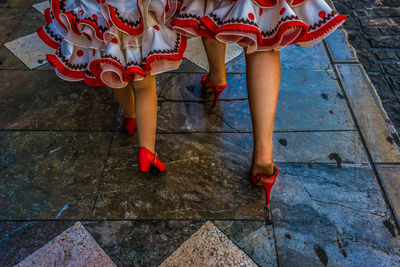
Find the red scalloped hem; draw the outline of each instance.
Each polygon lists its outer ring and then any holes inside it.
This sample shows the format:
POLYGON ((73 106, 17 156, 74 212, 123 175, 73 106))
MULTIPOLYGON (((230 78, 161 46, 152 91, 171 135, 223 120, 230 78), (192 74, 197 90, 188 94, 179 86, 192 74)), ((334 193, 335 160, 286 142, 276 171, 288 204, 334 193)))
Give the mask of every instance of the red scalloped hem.
POLYGON ((39 27, 36 31, 36 33, 38 36, 45 44, 54 49, 58 49, 60 47, 60 43, 59 43, 51 38, 46 32, 43 27, 39 27))
POLYGON ((49 63, 50 64, 56 68, 61 74, 70 78, 80 80, 84 79, 86 70, 81 70, 79 71, 70 69, 63 64, 58 57, 54 54, 46 54, 46 58, 49 63))
POLYGON ((296 41, 295 43, 304 42, 309 42, 319 38, 325 35, 331 31, 331 29, 344 22, 347 16, 348 15, 338 14, 336 16, 326 23, 320 28, 312 32, 308 32, 296 41))
POLYGON ((261 33, 258 27, 249 25, 241 24, 226 24, 219 27, 209 16, 207 16, 200 18, 201 23, 212 32, 216 35, 222 32, 236 32, 251 33, 257 35, 257 46, 272 46, 281 40, 281 38, 284 32, 294 27, 300 27, 302 28, 301 32, 297 38, 292 42, 286 45, 295 44, 301 42, 309 42, 321 37, 328 33, 331 29, 335 27, 346 19, 347 15, 338 14, 332 19, 323 25, 322 27, 315 31, 309 33, 309 26, 304 23, 300 21, 290 21, 282 23, 279 27, 278 32, 274 37, 267 39, 263 38, 261 33))
POLYGON ((85 77, 83 81, 86 85, 97 87, 100 86, 105 86, 105 84, 101 81, 98 80, 98 79, 86 76, 85 77))
POLYGON ((47 7, 44 11, 44 15, 46 22, 46 24, 49 24, 53 22, 53 19, 51 18, 50 9, 51 11, 50 6, 48 9, 47 7))
POLYGON ((151 69, 151 65, 154 61, 161 60, 167 60, 174 61, 183 60, 184 56, 183 55, 186 49, 187 44, 187 40, 186 36, 182 35, 181 36, 181 40, 179 46, 178 51, 176 54, 168 55, 163 54, 153 55, 147 58, 147 61, 144 67, 146 71, 150 71, 151 69))
MULTIPOLYGON (((138 27, 132 27, 125 24, 116 16, 116 13, 114 7, 109 4, 106 4, 107 8, 108 8, 110 17, 115 26, 122 31, 123 31, 131 35, 138 35, 142 33, 144 29, 143 21, 142 16, 140 23, 138 27)), ((141 15, 140 10, 138 7, 138 10, 141 17, 141 15)))
POLYGON ((101 59, 96 59, 90 62, 89 67, 90 70, 94 77, 96 77, 96 79, 101 80, 101 78, 100 77, 103 70, 102 69, 100 66, 101 63, 104 63, 112 65, 116 67, 120 70, 122 74, 122 78, 123 82, 128 82, 130 74, 128 74, 126 70, 121 64, 114 60, 109 58, 99 58, 101 59))
POLYGON ((191 18, 187 19, 183 19, 175 18, 170 23, 172 26, 185 28, 190 27, 194 28, 196 32, 198 32, 200 28, 200 23, 196 20, 191 18))
POLYGON ((97 24, 92 21, 91 21, 87 19, 82 19, 76 23, 77 26, 81 24, 87 24, 93 28, 95 32, 96 37, 101 40, 104 40, 104 33, 100 31, 100 30, 97 24))

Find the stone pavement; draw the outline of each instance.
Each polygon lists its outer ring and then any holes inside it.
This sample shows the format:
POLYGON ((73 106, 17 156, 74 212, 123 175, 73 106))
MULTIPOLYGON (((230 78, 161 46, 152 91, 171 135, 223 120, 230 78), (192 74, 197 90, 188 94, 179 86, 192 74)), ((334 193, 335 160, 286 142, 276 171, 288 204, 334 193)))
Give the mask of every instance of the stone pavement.
MULTIPOLYGON (((128 137, 121 128, 121 113, 109 87, 93 88, 83 84, 61 81, 43 58, 46 49, 31 34, 45 22, 40 11, 47 4, 30 0, 9 0, 0 4, 0 81, 0 167, 0 265, 39 266, 57 265, 80 266, 175 266, 200 265, 294 266, 395 266, 400 264, 400 237, 398 231, 400 212, 400 149, 395 141, 399 136, 384 110, 373 85, 341 28, 321 43, 306 49, 294 46, 282 49, 282 78, 274 129, 274 158, 281 171, 272 195, 273 225, 265 225, 263 188, 251 186, 247 176, 251 161, 252 130, 246 95, 244 56, 231 46, 227 64, 229 86, 215 110, 211 108, 212 98, 201 94, 200 79, 205 67, 204 54, 189 50, 179 70, 157 76, 159 107, 157 150, 167 167, 167 173, 159 175, 139 173, 135 159, 137 150, 137 136, 128 137)), ((199 43, 194 38, 192 47, 199 43)))
MULTIPOLYGON (((374 85, 383 104, 385 110, 399 133, 400 131, 400 1, 394 0, 333 0, 338 12, 348 14, 348 18, 343 26, 348 33, 351 45, 356 49, 358 58, 364 67, 374 85)), ((399 145, 400 140, 395 140, 399 145)))

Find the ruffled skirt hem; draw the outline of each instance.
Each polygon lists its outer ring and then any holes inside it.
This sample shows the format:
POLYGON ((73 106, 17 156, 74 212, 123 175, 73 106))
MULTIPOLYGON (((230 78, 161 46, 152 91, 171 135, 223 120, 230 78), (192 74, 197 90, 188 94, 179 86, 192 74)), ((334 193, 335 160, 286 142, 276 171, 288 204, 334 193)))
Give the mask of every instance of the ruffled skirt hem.
POLYGON ((322 0, 236 0, 208 1, 184 0, 177 16, 170 22, 176 31, 187 36, 202 36, 228 43, 237 43, 245 48, 247 53, 258 51, 278 50, 289 45, 295 44, 305 48, 312 46, 328 36, 344 23, 346 15, 338 14, 333 10, 322 0))

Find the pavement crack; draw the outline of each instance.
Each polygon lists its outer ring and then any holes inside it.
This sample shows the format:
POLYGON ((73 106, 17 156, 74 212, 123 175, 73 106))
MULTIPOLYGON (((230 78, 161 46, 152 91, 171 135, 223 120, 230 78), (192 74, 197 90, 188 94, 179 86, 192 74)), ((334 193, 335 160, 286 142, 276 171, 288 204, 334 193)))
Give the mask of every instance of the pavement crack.
POLYGON ((365 210, 356 209, 342 204, 336 202, 326 201, 320 200, 314 197, 309 191, 305 185, 297 172, 293 166, 291 166, 294 172, 296 177, 301 184, 305 191, 308 195, 311 200, 315 202, 331 205, 335 205, 343 207, 347 209, 359 212, 365 213, 376 216, 384 218, 385 217, 384 213, 383 216, 381 213, 365 211, 365 210))
POLYGON ((220 114, 216 113, 214 113, 216 117, 217 117, 222 121, 230 128, 237 133, 241 132, 235 128, 228 123, 220 114))

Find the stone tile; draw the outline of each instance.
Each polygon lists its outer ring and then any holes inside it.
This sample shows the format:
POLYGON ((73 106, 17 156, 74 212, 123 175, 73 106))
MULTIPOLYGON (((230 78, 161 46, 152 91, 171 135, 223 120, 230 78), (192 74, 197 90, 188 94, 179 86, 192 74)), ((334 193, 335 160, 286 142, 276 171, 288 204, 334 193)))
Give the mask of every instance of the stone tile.
POLYGON ((194 63, 189 60, 184 58, 181 64, 178 69, 169 71, 169 72, 166 73, 205 73, 205 70, 200 67, 194 63))
MULTIPOLYGON (((179 100, 202 101, 207 101, 211 104, 213 100, 213 94, 203 94, 201 90, 201 79, 204 74, 194 73, 189 74, 185 73, 173 74, 168 73, 164 74, 161 74, 165 81, 164 88, 160 96, 160 100, 179 100)), ((233 74, 227 74, 227 79, 228 89, 227 87, 220 97, 221 100, 226 99, 232 100, 233 99, 246 99, 247 97, 246 84, 245 75, 233 74)))
POLYGON ((343 29, 337 29, 337 30, 328 36, 325 40, 329 52, 334 62, 358 62, 358 60, 354 48, 350 45, 348 41, 347 32, 343 29))
POLYGON ((400 149, 394 140, 399 140, 398 135, 383 108, 380 100, 371 81, 361 65, 351 64, 353 65, 338 64, 336 67, 338 71, 341 82, 348 98, 356 119, 373 160, 375 163, 382 162, 400 162, 400 149))
POLYGON ((186 266, 190 265, 197 266, 220 266, 227 265, 234 266, 232 265, 243 266, 257 266, 251 258, 250 258, 213 224, 208 220, 196 233, 176 250, 172 255, 163 262, 160 266, 180 266, 184 265, 186 266))
POLYGON ((33 1, 31 0, 5 0, 0 2, 0 8, 29 8, 32 4, 33 1))
MULTIPOLYGON (((181 74, 167 77, 160 99, 173 100, 172 102, 164 102, 160 104, 159 125, 159 131, 252 131, 252 126, 247 99, 245 74, 234 74, 228 75, 228 87, 221 96, 221 100, 232 100, 237 99, 242 101, 220 101, 216 108, 211 108, 212 94, 208 96, 201 93, 199 82, 201 75, 181 74), (175 102, 178 100, 207 101, 207 103, 189 102, 175 102)), ((275 119, 274 130, 280 131, 293 130, 349 130, 355 128, 344 98, 331 71, 305 70, 302 74, 295 70, 283 70, 277 109, 275 119)))
POLYGON ((0 44, 2 44, 6 37, 13 29, 23 16, 26 11, 22 9, 12 9, 0 8, 0 44))
POLYGON ((109 257, 101 248, 90 234, 79 221, 38 250, 23 260, 15 266, 57 266, 61 265, 68 266, 116 266, 109 257))
POLYGON ((51 48, 44 44, 37 35, 36 33, 32 33, 28 35, 6 43, 4 45, 30 69, 35 68, 47 62, 46 59, 46 53, 54 53, 54 49, 51 48))
POLYGON ((37 28, 46 24, 46 22, 43 14, 39 12, 36 8, 32 7, 25 12, 25 13, 23 17, 19 22, 18 24, 13 30, 7 37, 6 41, 8 42, 25 36, 34 33, 37 29, 37 28))
MULTIPOLYGON (((253 187, 248 178, 248 171, 251 165, 252 145, 252 133, 220 133, 216 134, 157 134, 156 150, 167 168, 166 172, 159 175, 150 175, 146 173, 140 173, 137 166, 136 157, 138 145, 136 135, 129 137, 123 134, 117 134, 114 138, 93 216, 99 219, 153 219, 157 218, 176 219, 263 219, 265 215, 263 208, 264 200, 264 193, 262 187, 253 187)), ((335 163, 339 166, 347 162, 368 162, 356 132, 348 131, 344 132, 310 132, 278 133, 274 134, 274 158, 276 162, 320 162, 335 163)))
POLYGON ((400 165, 396 165, 392 164, 391 165, 381 164, 375 164, 379 177, 385 193, 387 197, 393 211, 398 224, 400 224, 400 165))
POLYGON ((277 264, 275 242, 272 225, 265 225, 265 221, 239 220, 234 221, 226 220, 216 220, 212 223, 214 224, 248 255, 260 266, 278 266, 277 264))
POLYGON ((20 61, 18 57, 17 57, 8 49, 5 46, 1 45, 0 48, 0 70, 3 69, 14 69, 27 70, 28 68, 20 61))
MULTIPOLYGON (((200 67, 205 70, 208 70, 209 68, 207 57, 203 45, 202 41, 200 37, 194 37, 188 39, 188 43, 185 52, 184 57, 200 67)), ((225 56, 225 63, 229 62, 243 53, 243 49, 238 44, 234 43, 235 44, 227 44, 225 56)))
POLYGON ((119 107, 111 89, 107 87, 93 87, 87 86, 82 83, 73 83, 62 80, 52 71, 25 71, 3 70, 0 73, 0 79, 2 83, 0 90, 0 128, 4 129, 45 130, 114 130, 119 107))
POLYGON ((0 219, 6 220, 72 218, 90 218, 90 216, 112 137, 112 133, 58 132, 8 132, 0 132, 0 167, 0 177, 2 177, 0 184, 0 219))
POLYGON ((0 221, 0 266, 10 266, 15 264, 31 254, 44 245, 74 223, 71 221, 0 221))
POLYGON ((133 220, 129 221, 92 221, 82 222, 85 227, 93 236, 99 244, 104 250, 118 266, 157 266, 161 263, 186 240, 195 232, 199 229, 204 222, 200 221, 180 220, 133 220))
POLYGON ((41 13, 44 14, 44 10, 49 7, 50 7, 49 1, 42 1, 44 2, 40 2, 32 5, 32 7, 33 7, 41 13))
MULTIPOLYGON (((322 42, 320 42, 308 48, 303 48, 296 45, 291 45, 280 50, 281 58, 281 69, 326 69, 331 68, 328 56, 327 56, 322 42)), ((226 64, 226 69, 227 73, 246 73, 245 64, 245 58, 243 53, 242 55, 231 61, 230 63, 226 64)))
POLYGON ((346 164, 339 168, 335 165, 325 164, 292 164, 291 168, 285 169, 285 175, 277 179, 271 200, 278 259, 281 266, 354 266, 361 262, 366 266, 397 266, 400 261, 400 236, 395 234, 396 227, 391 217, 373 173, 369 164, 346 164))

